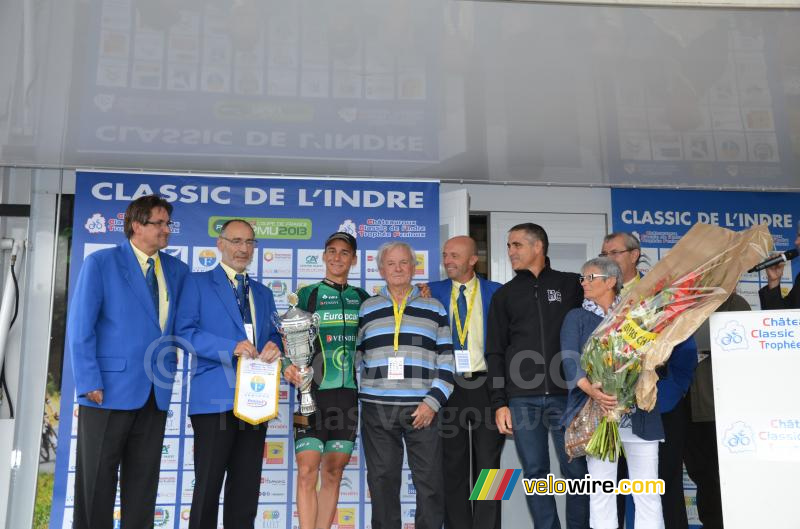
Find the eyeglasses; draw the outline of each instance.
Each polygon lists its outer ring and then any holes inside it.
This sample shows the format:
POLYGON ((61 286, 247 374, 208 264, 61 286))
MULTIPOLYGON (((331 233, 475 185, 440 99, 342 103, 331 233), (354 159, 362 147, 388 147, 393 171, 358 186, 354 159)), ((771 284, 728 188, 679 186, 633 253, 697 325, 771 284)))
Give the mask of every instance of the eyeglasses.
POLYGON ((580 275, 578 279, 580 283, 587 281, 588 283, 592 283, 596 278, 608 278, 609 276, 605 274, 590 274, 588 275, 580 275))
POLYGON ((169 228, 171 228, 176 224, 172 221, 163 221, 165 220, 153 221, 148 220, 141 223, 144 225, 152 225, 160 229, 166 226, 169 228))
POLYGON ((234 246, 238 246, 245 245, 249 247, 253 247, 257 246, 257 240, 253 239, 244 239, 238 238, 232 239, 222 236, 219 237, 234 246))
POLYGON ((632 251, 631 249, 627 249, 625 250, 612 250, 608 252, 602 252, 597 256, 600 257, 610 257, 608 256, 614 257, 618 256, 618 255, 632 251))

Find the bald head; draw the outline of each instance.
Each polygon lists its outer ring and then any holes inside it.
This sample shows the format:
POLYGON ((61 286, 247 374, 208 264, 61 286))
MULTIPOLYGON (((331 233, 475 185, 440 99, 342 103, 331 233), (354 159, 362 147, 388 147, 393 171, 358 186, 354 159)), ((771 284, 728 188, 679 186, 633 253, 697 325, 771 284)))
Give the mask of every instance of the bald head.
POLYGON ((448 240, 443 247, 442 258, 443 265, 449 278, 460 283, 465 283, 471 279, 474 275, 474 268, 478 260, 476 242, 471 237, 465 236, 457 236, 448 240))

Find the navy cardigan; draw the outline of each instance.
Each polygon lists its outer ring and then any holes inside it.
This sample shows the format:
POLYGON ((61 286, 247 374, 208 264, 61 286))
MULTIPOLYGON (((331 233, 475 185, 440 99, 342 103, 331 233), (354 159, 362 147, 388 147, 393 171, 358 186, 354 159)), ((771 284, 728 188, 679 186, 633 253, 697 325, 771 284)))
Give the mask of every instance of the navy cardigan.
MULTIPOLYGON (((691 385, 697 363, 697 350, 695 340, 691 337, 675 347, 666 365, 666 374, 657 383, 658 393, 656 407, 651 413, 637 408, 631 416, 632 432, 644 440, 659 440, 664 438, 664 432, 660 414, 671 411, 686 393, 691 385)), ((584 345, 593 331, 602 321, 601 317, 582 308, 571 309, 561 327, 561 344, 565 377, 569 390, 567 405, 561 422, 564 427, 568 426, 589 398, 577 385, 578 380, 587 375, 580 365, 580 356, 584 345)))

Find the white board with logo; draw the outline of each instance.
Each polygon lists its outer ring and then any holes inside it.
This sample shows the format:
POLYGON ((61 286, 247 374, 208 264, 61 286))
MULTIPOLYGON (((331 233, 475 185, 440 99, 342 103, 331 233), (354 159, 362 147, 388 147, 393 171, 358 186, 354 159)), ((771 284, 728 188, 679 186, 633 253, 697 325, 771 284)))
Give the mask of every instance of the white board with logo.
POLYGON ((727 528, 768 527, 772 529, 795 529, 800 526, 796 506, 797 491, 796 483, 800 468, 800 310, 729 312, 712 314, 710 322, 717 438, 724 523, 727 528))

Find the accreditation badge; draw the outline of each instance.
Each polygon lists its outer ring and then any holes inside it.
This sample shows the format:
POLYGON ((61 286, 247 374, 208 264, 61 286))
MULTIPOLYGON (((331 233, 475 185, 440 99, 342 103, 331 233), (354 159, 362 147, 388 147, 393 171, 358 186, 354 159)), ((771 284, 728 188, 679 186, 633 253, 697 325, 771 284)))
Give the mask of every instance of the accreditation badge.
POLYGON ((455 349, 454 352, 456 367, 456 373, 462 373, 469 372, 471 371, 469 350, 464 349, 455 349))
POLYGON ((236 417, 247 423, 256 425, 277 417, 278 413, 280 362, 280 358, 268 364, 258 359, 239 358, 237 366, 237 374, 233 412, 236 417))

